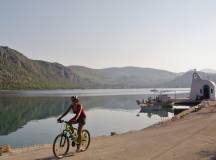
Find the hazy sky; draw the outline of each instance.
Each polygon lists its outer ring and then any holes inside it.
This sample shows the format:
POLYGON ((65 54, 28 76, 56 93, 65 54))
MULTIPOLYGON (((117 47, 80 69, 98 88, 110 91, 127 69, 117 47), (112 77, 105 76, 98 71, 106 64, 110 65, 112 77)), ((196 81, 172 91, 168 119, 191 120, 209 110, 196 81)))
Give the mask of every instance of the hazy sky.
POLYGON ((30 58, 62 63, 65 65, 83 65, 89 67, 96 68, 130 66, 148 67, 164 69, 177 72, 184 71, 194 68, 200 69, 205 68, 211 68, 216 69, 216 0, 0 0, 0 45, 6 45, 23 53, 30 58))

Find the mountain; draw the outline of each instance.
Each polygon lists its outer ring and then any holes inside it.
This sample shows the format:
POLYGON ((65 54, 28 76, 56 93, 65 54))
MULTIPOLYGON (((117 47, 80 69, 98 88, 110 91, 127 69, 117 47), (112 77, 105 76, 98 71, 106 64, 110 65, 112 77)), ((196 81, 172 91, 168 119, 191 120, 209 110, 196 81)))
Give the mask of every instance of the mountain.
POLYGON ((148 68, 130 67, 125 67, 121 68, 112 68, 102 69, 99 71, 102 75, 107 77, 111 79, 115 82, 120 84, 126 88, 136 88, 149 87, 153 87, 165 82, 169 81, 175 78, 176 76, 176 74, 168 71, 161 70, 148 68))
POLYGON ((96 82, 101 85, 100 83, 102 82, 107 85, 104 86, 112 88, 135 88, 150 87, 154 87, 160 84, 171 80, 175 78, 177 74, 167 71, 155 69, 148 68, 130 67, 113 68, 99 69, 92 69, 84 67, 76 66, 71 66, 72 70, 78 75, 83 78, 90 79, 94 79, 94 82, 96 82))
POLYGON ((4 46, 0 46, 0 89, 45 89, 68 88, 130 88, 151 87, 158 86, 159 84, 167 82, 174 79, 178 75, 172 72, 161 70, 148 68, 130 67, 115 68, 97 69, 93 69, 82 66, 65 66, 58 63, 52 63, 44 61, 36 60, 32 60, 28 58, 21 53, 13 49, 4 46))
POLYGON ((216 74, 216 70, 208 68, 201 70, 201 72, 209 73, 216 74))
MULTIPOLYGON (((187 72, 182 75, 177 76, 176 78, 170 81, 160 85, 164 87, 181 88, 190 88, 191 86, 193 71, 189 71, 187 72)), ((205 73, 200 71, 198 73, 201 77, 201 78, 210 80, 214 82, 216 82, 216 74, 209 73, 205 73)))
MULTIPOLYGON (((85 88, 150 88, 179 87, 190 87, 191 83, 192 75, 193 71, 191 70, 185 73, 175 73, 164 70, 154 69, 150 68, 130 67, 125 67, 117 68, 117 67, 101 69, 93 69, 82 66, 65 66, 61 64, 57 63, 52 63, 44 61, 38 60, 32 60, 28 58, 21 53, 13 49, 4 46, 0 46, 0 89, 62 89, 85 88)), ((216 82, 216 74, 210 73, 199 72, 201 77, 209 79, 216 82)))
POLYGON ((15 50, 11 49, 7 47, 0 47, 0 89, 32 89, 55 88, 80 88, 79 84, 80 80, 78 76, 72 72, 69 68, 57 63, 51 63, 43 61, 35 60, 31 60, 19 52, 15 50))

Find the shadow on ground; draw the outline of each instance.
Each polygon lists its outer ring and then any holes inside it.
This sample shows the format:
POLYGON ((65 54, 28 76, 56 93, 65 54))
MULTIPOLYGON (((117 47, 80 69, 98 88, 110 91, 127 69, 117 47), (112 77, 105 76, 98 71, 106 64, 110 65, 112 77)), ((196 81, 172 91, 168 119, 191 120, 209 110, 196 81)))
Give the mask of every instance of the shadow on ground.
POLYGON ((205 150, 198 153, 202 158, 209 158, 209 160, 216 160, 216 151, 209 151, 205 150))
POLYGON ((201 115, 202 115, 215 114, 216 112, 216 111, 208 111, 210 112, 198 113, 196 114, 201 115))
MULTIPOLYGON (((51 157, 38 158, 34 160, 57 160, 57 158, 53 156, 49 156, 51 157)), ((70 153, 64 156, 66 159, 66 157, 70 157, 74 156, 74 153, 70 153)))
POLYGON ((34 160, 54 160, 58 159, 53 156, 49 156, 51 157, 39 158, 34 160))

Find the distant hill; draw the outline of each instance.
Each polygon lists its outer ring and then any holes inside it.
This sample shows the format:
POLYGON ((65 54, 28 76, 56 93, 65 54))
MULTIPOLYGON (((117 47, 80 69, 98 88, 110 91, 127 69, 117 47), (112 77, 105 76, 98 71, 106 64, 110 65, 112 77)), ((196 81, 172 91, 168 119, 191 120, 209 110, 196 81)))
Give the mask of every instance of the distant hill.
MULTIPOLYGON (((61 89, 84 88, 145 88, 168 87, 190 87, 191 80, 192 76, 192 72, 190 71, 186 73, 175 73, 163 70, 149 68, 131 67, 112 68, 98 69, 93 69, 82 66, 65 66, 61 64, 57 63, 52 63, 44 61, 36 60, 32 60, 28 58, 21 53, 13 49, 4 46, 0 46, 0 89, 61 89)), ((212 74, 206 73, 201 72, 201 76, 212 78, 213 81, 216 81, 216 74, 212 74)))
MULTIPOLYGON (((183 88, 187 87, 185 88, 191 87, 192 77, 193 71, 189 71, 187 72, 182 75, 178 76, 174 79, 170 81, 160 85, 166 87, 170 88, 168 87, 177 88, 183 88)), ((202 72, 198 72, 200 76, 204 79, 208 79, 214 82, 216 82, 216 74, 206 73, 202 72)))
POLYGON ((149 68, 129 67, 125 67, 121 68, 111 68, 103 69, 99 70, 99 73, 115 82, 120 84, 126 88, 132 88, 149 87, 153 87, 165 82, 169 81, 175 78, 176 77, 176 73, 171 72, 167 71, 149 68))
POLYGON ((81 66, 71 66, 67 67, 62 65, 58 63, 50 63, 45 61, 33 60, 26 57, 21 53, 13 49, 6 47, 0 46, 0 89, 44 89, 67 88, 130 88, 151 87, 164 83, 173 79, 176 77, 176 73, 169 72, 167 71, 148 68, 129 67, 117 68, 93 69, 81 66))
POLYGON ((32 89, 55 88, 79 88, 79 77, 75 74, 68 68, 60 64, 56 63, 51 63, 43 61, 33 60, 31 60, 19 52, 15 50, 11 49, 7 47, 0 47, 0 89, 32 89))
POLYGON ((175 78, 177 74, 167 71, 155 69, 148 68, 130 67, 115 68, 97 69, 90 69, 85 67, 75 66, 71 66, 72 70, 81 77, 83 78, 90 79, 94 79, 95 82, 99 83, 104 82, 105 86, 108 86, 112 88, 136 88, 149 87, 153 87, 157 86, 162 83, 169 81, 175 78))
POLYGON ((206 69, 202 69, 201 72, 209 73, 216 74, 216 70, 207 68, 206 69))

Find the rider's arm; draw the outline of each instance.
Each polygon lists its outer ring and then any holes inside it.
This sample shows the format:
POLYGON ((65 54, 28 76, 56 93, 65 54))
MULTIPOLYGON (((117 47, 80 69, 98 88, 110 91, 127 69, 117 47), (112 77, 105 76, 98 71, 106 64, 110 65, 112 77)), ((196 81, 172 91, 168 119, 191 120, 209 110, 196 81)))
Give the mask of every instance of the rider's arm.
POLYGON ((59 120, 65 116, 71 109, 72 107, 72 103, 65 112, 65 113, 61 115, 58 119, 59 120))
POLYGON ((76 122, 79 117, 82 111, 82 105, 79 104, 78 107, 78 111, 74 118, 73 118, 76 122))

